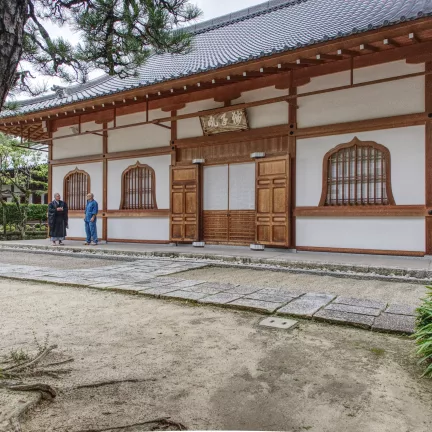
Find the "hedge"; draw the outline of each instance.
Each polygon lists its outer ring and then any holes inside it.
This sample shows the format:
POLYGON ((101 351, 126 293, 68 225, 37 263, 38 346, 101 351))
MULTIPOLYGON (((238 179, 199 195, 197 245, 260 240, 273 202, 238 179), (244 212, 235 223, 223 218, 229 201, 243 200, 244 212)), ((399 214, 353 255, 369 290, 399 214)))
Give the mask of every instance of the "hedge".
POLYGON ((418 362, 425 367, 424 375, 432 379, 432 287, 429 286, 427 295, 423 300, 422 305, 417 310, 416 332, 414 336, 417 346, 417 353, 422 359, 418 362))
MULTIPOLYGON (((4 205, 0 206, 0 224, 3 224, 4 219, 3 219, 5 212, 6 216, 6 224, 15 223, 20 222, 19 212, 15 203, 7 203, 4 205)), ((28 206, 27 221, 47 221, 48 204, 29 204, 28 206)))

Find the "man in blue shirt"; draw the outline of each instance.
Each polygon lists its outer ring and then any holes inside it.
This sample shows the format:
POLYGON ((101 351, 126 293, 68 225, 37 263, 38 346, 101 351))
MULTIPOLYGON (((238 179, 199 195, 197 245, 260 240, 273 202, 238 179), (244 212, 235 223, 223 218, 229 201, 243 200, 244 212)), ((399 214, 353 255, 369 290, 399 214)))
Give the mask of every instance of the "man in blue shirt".
POLYGON ((84 216, 86 235, 86 240, 85 245, 92 245, 91 240, 93 240, 93 245, 98 245, 97 229, 97 225, 98 203, 94 199, 94 195, 90 192, 87 196, 87 202, 85 210, 85 218, 84 216))

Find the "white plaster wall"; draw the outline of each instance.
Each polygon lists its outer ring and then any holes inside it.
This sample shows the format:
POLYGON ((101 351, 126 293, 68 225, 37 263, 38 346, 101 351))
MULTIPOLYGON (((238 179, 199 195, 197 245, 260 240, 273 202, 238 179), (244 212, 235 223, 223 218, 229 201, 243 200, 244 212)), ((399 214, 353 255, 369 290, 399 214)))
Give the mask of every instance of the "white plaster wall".
MULTIPOLYGON (((52 180, 52 188, 53 194, 59 192, 63 196, 63 184, 64 178, 69 172, 77 169, 85 171, 90 175, 91 191, 94 194, 95 198, 99 205, 99 210, 101 211, 103 204, 103 167, 102 162, 93 162, 95 163, 76 164, 72 165, 56 166, 53 167, 52 180)), ((48 197, 48 201, 52 201, 53 197, 48 197)))
POLYGON ((144 157, 116 160, 108 162, 108 201, 107 206, 108 210, 119 210, 121 199, 121 184, 122 174, 125 169, 139 161, 140 163, 148 165, 155 170, 156 193, 156 200, 158 209, 169 209, 170 205, 170 172, 169 168, 171 163, 171 155, 159 155, 161 156, 144 157))
MULTIPOLYGON (((288 124, 288 110, 289 104, 286 102, 280 102, 278 103, 264 105, 256 107, 247 108, 247 112, 250 128, 258 128, 283 124, 288 124)), ((240 98, 236 99, 233 103, 246 103, 288 95, 288 90, 278 90, 273 87, 267 87, 261 89, 244 92, 240 98)))
POLYGON ((108 238, 113 239, 142 240, 169 240, 169 217, 147 217, 145 218, 121 218, 117 219, 113 218, 108 218, 108 238))
POLYGON ((375 141, 389 149, 391 157, 391 180, 393 195, 397 205, 420 205, 425 203, 425 126, 419 126, 346 134, 297 140, 296 171, 296 206, 317 206, 321 197, 322 185, 322 175, 323 159, 326 152, 340 144, 349 142, 356 136, 363 141, 375 141))
MULTIPOLYGON (((69 228, 67 231, 67 237, 73 237, 84 238, 86 237, 85 228, 85 224, 83 218, 77 218, 69 218, 69 228)), ((102 218, 98 216, 97 221, 97 230, 98 238, 101 239, 102 235, 102 218)))
MULTIPOLYGON (((53 159, 62 159, 66 158, 101 154, 103 150, 103 140, 102 136, 90 134, 76 136, 53 141, 53 159)), ((64 127, 53 133, 53 138, 57 138, 63 136, 68 135, 73 133, 71 127, 78 128, 78 124, 72 126, 64 127)), ((93 122, 90 122, 81 124, 81 132, 103 129, 102 124, 97 124, 93 122)))
MULTIPOLYGON (((150 124, 139 126, 109 131, 108 136, 108 152, 115 152, 140 149, 168 146, 170 145, 171 134, 170 130, 156 125, 150 124)), ((116 126, 121 126, 146 121, 146 111, 128 115, 120 116, 116 119, 116 126)), ((159 118, 169 117, 170 113, 164 112, 161 110, 151 110, 149 113, 149 120, 153 120, 159 118)), ((108 127, 113 127, 112 121, 108 127)), ((169 123, 163 123, 169 127, 169 123)))
POLYGON ((228 165, 216 165, 214 166, 205 166, 203 169, 203 210, 228 210, 228 165))
MULTIPOLYGON (((307 127, 361 120, 400 115, 421 112, 425 109, 424 93, 425 89, 425 81, 424 76, 344 90, 304 97, 298 99, 298 127, 307 127)), ((356 69, 354 75, 354 83, 359 83, 424 71, 424 64, 406 64, 403 60, 386 64, 356 69)), ((305 93, 350 84, 350 73, 347 71, 334 74, 313 78, 310 83, 299 88, 299 93, 305 93)))
MULTIPOLYGON (((178 139, 194 137, 201 136, 203 135, 202 129, 199 117, 192 118, 177 121, 177 135, 178 139)), ((193 113, 199 111, 212 109, 221 107, 225 104, 216 102, 212 99, 205 100, 191 103, 186 105, 186 107, 178 111, 178 115, 193 113)))
POLYGON ((298 217, 296 221, 296 242, 298 246, 337 248, 351 248, 385 250, 416 251, 425 251, 425 225, 424 218, 394 218, 382 217, 378 218, 366 217, 362 218, 298 217))

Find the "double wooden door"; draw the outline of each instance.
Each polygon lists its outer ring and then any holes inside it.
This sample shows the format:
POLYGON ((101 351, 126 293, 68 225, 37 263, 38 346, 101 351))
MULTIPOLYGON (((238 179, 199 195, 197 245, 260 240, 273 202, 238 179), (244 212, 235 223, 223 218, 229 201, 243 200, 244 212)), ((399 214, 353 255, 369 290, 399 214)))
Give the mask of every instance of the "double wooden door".
POLYGON ((172 241, 202 241, 219 244, 245 244, 256 243, 271 246, 289 246, 289 160, 288 156, 259 159, 255 162, 205 166, 201 174, 199 166, 171 167, 171 218, 170 225, 172 241), (200 196, 201 190, 203 195, 201 201, 200 196))

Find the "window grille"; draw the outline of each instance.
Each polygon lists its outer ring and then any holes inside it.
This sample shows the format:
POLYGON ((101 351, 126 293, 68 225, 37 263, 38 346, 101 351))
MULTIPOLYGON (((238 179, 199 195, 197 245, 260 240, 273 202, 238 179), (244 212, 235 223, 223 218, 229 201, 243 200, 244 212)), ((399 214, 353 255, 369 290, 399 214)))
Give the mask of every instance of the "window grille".
POLYGON ((320 205, 329 206, 370 205, 395 205, 391 189, 390 168, 390 154, 387 148, 374 142, 363 142, 355 138, 351 143, 343 144, 328 152, 324 158, 324 180, 323 191, 320 205))
POLYGON ((77 168, 73 171, 67 174, 64 179, 64 185, 63 200, 67 203, 69 210, 85 210, 87 197, 86 197, 89 192, 90 194, 90 177, 88 173, 77 168))
POLYGON ((122 179, 122 192, 121 209, 132 209, 136 210, 151 209, 157 209, 155 193, 155 171, 147 165, 143 165, 138 162, 134 166, 130 166, 123 172, 122 179))

